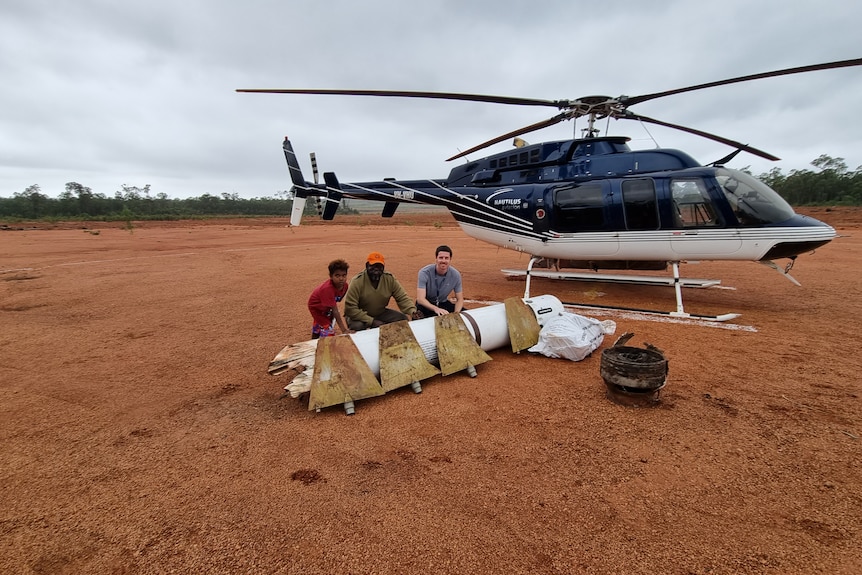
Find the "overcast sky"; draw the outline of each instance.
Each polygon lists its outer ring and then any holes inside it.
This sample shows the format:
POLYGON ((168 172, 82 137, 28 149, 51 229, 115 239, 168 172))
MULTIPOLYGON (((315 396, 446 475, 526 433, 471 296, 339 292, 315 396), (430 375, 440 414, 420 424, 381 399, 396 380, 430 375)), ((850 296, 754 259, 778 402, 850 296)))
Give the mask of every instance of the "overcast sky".
MULTIPOLYGON (((414 99, 238 94, 236 88, 325 88, 448 91, 549 99, 643 94, 771 70, 862 57, 862 3, 855 0, 590 1, 348 0, 146 0, 1 0, 0 13, 0 196, 8 197, 36 183, 45 194, 55 197, 74 181, 110 197, 124 185, 144 187, 175 198, 231 192, 246 198, 272 196, 291 187, 281 151, 282 138, 289 134, 310 180, 308 152, 316 152, 321 171, 335 171, 342 181, 446 177, 453 164, 444 159, 493 137, 556 115, 554 108, 414 99)), ((862 66, 737 84, 648 101, 631 108, 636 113, 722 135, 782 157, 777 163, 742 153, 729 165, 759 172, 804 169, 821 154, 844 158, 851 170, 862 164, 862 66)), ((678 131, 622 120, 600 125, 609 135, 630 135, 632 148, 666 147, 684 149, 705 165, 733 151, 725 146, 678 131)), ((583 123, 565 122, 523 137, 530 143, 569 138, 583 123)), ((511 148, 507 141, 486 150, 487 154, 511 148)))

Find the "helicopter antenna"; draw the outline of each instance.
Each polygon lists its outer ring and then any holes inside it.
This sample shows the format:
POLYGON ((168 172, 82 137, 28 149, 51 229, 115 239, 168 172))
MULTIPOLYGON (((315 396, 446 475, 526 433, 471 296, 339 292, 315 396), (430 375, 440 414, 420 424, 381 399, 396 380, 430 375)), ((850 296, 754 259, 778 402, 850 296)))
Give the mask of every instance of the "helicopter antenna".
POLYGON ((657 150, 660 146, 647 127, 643 121, 638 120, 638 122, 649 137, 649 138, 654 144, 657 150))

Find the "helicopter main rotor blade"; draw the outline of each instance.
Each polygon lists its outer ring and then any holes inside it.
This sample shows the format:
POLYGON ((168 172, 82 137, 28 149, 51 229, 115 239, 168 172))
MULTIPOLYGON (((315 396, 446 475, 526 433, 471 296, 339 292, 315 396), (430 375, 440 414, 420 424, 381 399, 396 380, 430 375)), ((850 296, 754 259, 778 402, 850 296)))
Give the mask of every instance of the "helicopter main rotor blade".
POLYGON ((853 59, 806 66, 785 69, 749 75, 718 81, 695 85, 677 89, 631 97, 625 96, 619 98, 625 106, 629 106, 646 101, 667 96, 708 88, 735 83, 780 76, 822 70, 862 65, 862 58, 853 59))
POLYGON ((553 125, 570 118, 571 116, 567 111, 551 118, 510 132, 502 135, 471 148, 447 159, 446 161, 454 160, 465 156, 476 151, 483 149, 497 143, 534 131, 553 125))
POLYGON ((801 73, 862 65, 862 58, 853 59, 791 68, 743 76, 644 95, 612 98, 605 96, 590 96, 573 100, 554 100, 462 93, 418 91, 368 90, 314 89, 237 89, 235 92, 256 93, 327 95, 394 97, 453 100, 519 105, 554 107, 563 111, 556 116, 497 137, 447 159, 451 161, 508 139, 553 125, 565 120, 587 115, 593 119, 607 117, 623 119, 634 119, 683 131, 740 149, 769 160, 779 160, 775 156, 733 140, 691 128, 654 119, 632 113, 627 109, 632 105, 667 96, 735 83, 801 73))
POLYGON ((331 95, 374 96, 456 100, 517 105, 546 106, 562 109, 568 106, 568 101, 557 101, 538 99, 489 95, 440 92, 412 91, 368 90, 313 89, 237 89, 236 92, 253 93, 296 94, 331 95))
POLYGON ((773 155, 733 140, 699 130, 658 120, 654 119, 627 111, 625 115, 620 117, 623 119, 632 119, 654 124, 675 129, 696 135, 722 143, 745 151, 768 160, 776 161, 781 159, 773 155))

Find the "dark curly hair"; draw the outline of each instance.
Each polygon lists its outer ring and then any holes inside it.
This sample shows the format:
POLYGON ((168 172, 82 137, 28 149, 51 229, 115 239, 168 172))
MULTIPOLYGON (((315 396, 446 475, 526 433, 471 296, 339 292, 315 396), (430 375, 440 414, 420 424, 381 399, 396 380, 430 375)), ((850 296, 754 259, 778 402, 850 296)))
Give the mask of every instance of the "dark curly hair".
POLYGON ((331 276, 337 271, 341 271, 348 272, 349 264, 345 260, 341 259, 337 259, 332 261, 328 264, 329 275, 331 276))

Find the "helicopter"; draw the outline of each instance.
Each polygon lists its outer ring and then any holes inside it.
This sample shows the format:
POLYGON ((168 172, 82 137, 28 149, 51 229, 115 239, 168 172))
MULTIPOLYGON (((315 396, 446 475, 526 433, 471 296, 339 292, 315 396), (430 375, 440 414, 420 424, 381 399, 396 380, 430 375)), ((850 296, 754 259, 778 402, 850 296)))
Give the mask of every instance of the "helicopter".
POLYGON ((503 134, 446 159, 450 162, 512 138, 515 148, 453 167, 447 178, 340 183, 334 172, 323 173, 324 184, 319 183, 313 155, 314 182, 305 181, 290 139, 284 138, 283 149, 293 187, 292 225, 299 225, 307 197, 322 200, 321 218, 332 220, 343 198, 382 201, 382 217, 392 217, 401 203, 429 204, 446 208, 466 234, 481 241, 531 255, 526 271, 502 270, 527 277, 525 297, 529 298, 530 276, 673 285, 676 295, 676 311, 668 312, 670 316, 725 320, 739 315, 705 316, 685 312, 680 287, 709 287, 718 281, 681 278, 680 263, 705 260, 755 261, 772 268, 794 283, 800 285, 789 273, 797 257, 829 243, 837 234, 832 227, 816 219, 799 214, 775 191, 748 173, 725 166, 742 151, 770 160, 780 159, 767 152, 721 136, 637 114, 629 107, 654 99, 725 85, 786 75, 862 65, 862 58, 764 72, 638 96, 587 96, 568 101, 445 92, 320 89, 237 89, 245 93, 298 94, 445 99, 512 105, 553 107, 561 111, 550 118, 503 134), (705 166, 681 150, 666 148, 631 150, 628 136, 602 136, 595 123, 605 118, 634 120, 687 132, 735 148, 729 155, 705 166), (564 121, 586 118, 585 137, 529 144, 519 137, 564 121), (595 275, 600 270, 666 270, 670 265, 674 278, 617 274, 595 275), (589 270, 593 273, 566 272, 562 269, 589 270), (774 260, 789 259, 782 268, 774 260))

